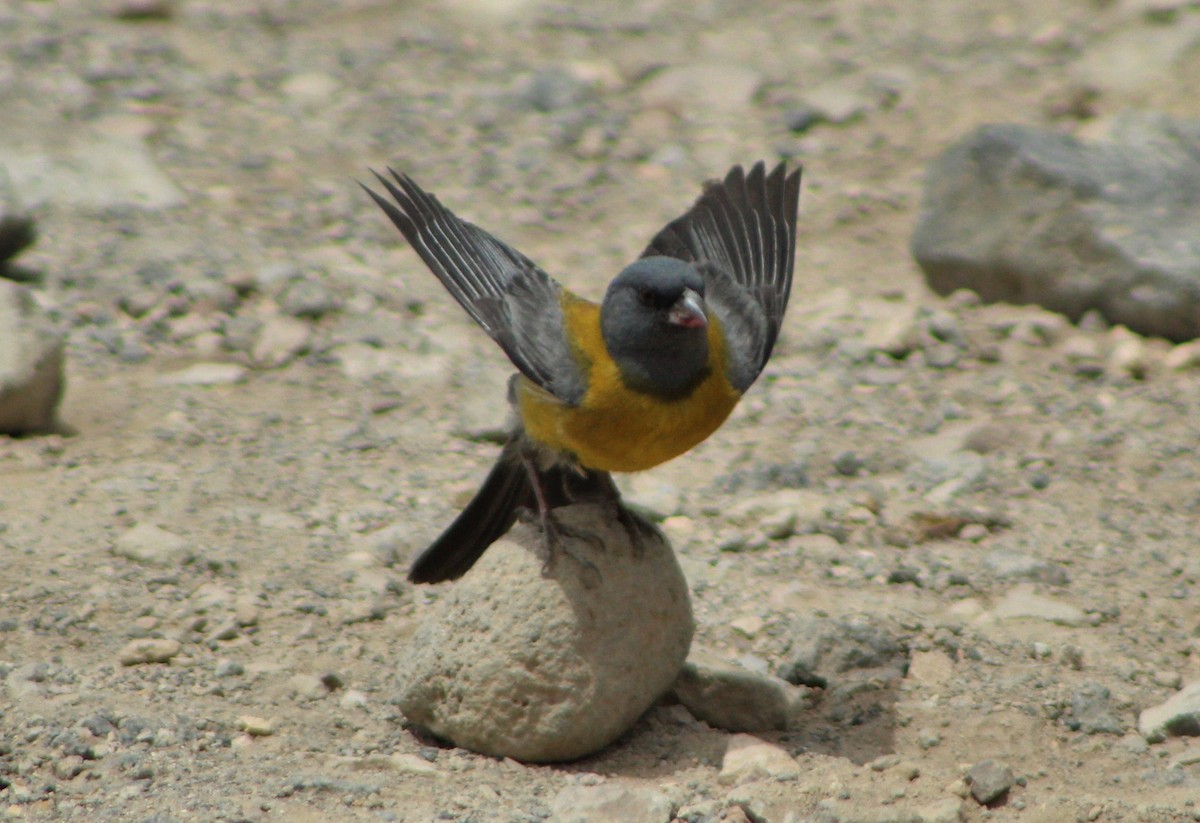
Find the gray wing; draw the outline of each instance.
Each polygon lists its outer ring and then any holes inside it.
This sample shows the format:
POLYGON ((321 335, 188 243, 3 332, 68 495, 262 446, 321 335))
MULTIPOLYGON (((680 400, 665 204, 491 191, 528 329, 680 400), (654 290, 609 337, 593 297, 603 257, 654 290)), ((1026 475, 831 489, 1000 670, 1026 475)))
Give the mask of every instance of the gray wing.
POLYGON ((730 170, 723 181, 710 181, 692 208, 658 233, 641 256, 665 255, 696 263, 706 280, 706 301, 724 328, 729 356, 728 377, 737 390, 745 391, 759 375, 770 356, 782 323, 792 285, 801 168, 788 174, 783 162, 767 174, 761 160, 746 175, 740 165, 730 170))
POLYGON ((522 254, 471 223, 461 220, 407 176, 388 169, 395 182, 371 171, 395 202, 390 202, 366 186, 362 186, 402 233, 406 240, 459 303, 501 347, 522 374, 564 402, 577 405, 586 391, 586 376, 574 359, 565 332, 561 301, 563 290, 552 278, 522 254))

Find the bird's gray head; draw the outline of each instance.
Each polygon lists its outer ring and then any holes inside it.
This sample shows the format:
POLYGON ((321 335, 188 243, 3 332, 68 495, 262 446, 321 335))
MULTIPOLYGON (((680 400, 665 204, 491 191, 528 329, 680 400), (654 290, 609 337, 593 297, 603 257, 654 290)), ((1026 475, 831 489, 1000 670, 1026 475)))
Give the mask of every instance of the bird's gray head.
POLYGON ((610 354, 617 363, 623 380, 628 388, 667 399, 685 398, 709 373, 708 320, 704 298, 704 281, 694 265, 671 257, 655 256, 642 259, 625 268, 610 284, 601 308, 602 336, 610 354))

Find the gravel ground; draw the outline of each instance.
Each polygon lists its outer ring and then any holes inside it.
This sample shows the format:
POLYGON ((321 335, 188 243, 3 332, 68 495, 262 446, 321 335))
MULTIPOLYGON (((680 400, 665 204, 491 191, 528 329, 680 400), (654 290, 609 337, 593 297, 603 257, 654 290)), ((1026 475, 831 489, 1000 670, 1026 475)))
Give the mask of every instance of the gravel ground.
POLYGON ((0 156, 39 222, 40 242, 19 261, 41 279, 36 298, 68 331, 68 387, 62 415, 75 434, 0 441, 0 811, 10 819, 104 821, 534 820, 973 821, 1200 821, 1200 749, 1186 736, 1149 744, 1137 730, 1137 714, 1200 677, 1200 562, 1196 550, 1200 383, 1165 341, 1140 338, 1089 315, 1077 327, 1046 311, 931 295, 907 252, 926 162, 978 123, 1016 121, 1091 136, 1126 105, 1200 117, 1200 9, 1186 2, 751 2, 555 4, 536 0, 456 0, 444 3, 19 0, 0 9, 0 156), (401 168, 581 292, 598 297, 607 280, 729 164, 785 157, 805 164, 795 295, 773 363, 725 427, 691 454, 623 483, 632 498, 660 514, 692 588, 699 648, 754 669, 796 676, 822 640, 826 684, 798 727, 750 740, 708 727, 679 706, 659 706, 602 754, 568 765, 531 767, 438 746, 406 729, 394 703, 394 662, 437 593, 403 582, 406 561, 447 523, 494 458, 508 364, 424 269, 354 182, 371 166, 401 168), (616 818, 585 810, 609 802, 616 818))

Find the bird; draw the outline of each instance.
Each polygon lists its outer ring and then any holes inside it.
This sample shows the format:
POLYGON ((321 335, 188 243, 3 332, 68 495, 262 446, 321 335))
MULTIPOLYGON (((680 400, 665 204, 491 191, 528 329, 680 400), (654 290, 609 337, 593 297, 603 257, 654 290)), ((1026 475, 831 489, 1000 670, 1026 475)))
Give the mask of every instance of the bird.
POLYGON ((776 343, 785 314, 793 278, 801 170, 780 162, 769 173, 761 160, 747 172, 735 165, 723 178, 708 181, 691 207, 655 234, 638 259, 615 275, 599 304, 570 292, 518 250, 456 215, 404 173, 388 168, 388 176, 370 170, 388 197, 360 184, 457 302, 502 349, 517 370, 507 385, 514 423, 498 458, 475 495, 442 534, 415 558, 407 575, 412 583, 434 583, 461 578, 524 511, 537 510, 546 539, 547 567, 553 560, 562 530, 553 510, 575 502, 605 499, 631 534, 656 528, 623 505, 610 473, 642 472, 684 453, 712 435, 763 371, 776 343))

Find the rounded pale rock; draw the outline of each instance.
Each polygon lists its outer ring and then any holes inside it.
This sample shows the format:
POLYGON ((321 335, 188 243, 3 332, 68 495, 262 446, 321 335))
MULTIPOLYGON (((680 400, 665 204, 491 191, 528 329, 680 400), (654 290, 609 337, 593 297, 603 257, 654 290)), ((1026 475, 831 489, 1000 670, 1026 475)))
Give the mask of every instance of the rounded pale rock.
POLYGON ((22 435, 54 432, 61 429, 57 415, 57 408, 62 395, 64 382, 64 337, 36 305, 29 290, 0 277, 0 434, 22 435))
POLYGON ((660 537, 645 536, 636 548, 603 506, 575 505, 554 511, 564 531, 562 546, 551 565, 544 570, 541 530, 520 524, 507 537, 492 545, 471 571, 445 592, 419 627, 400 662, 400 708, 412 723, 461 747, 487 754, 534 762, 571 760, 596 752, 625 732, 672 684, 686 660, 694 627, 687 585, 669 544, 660 537))

